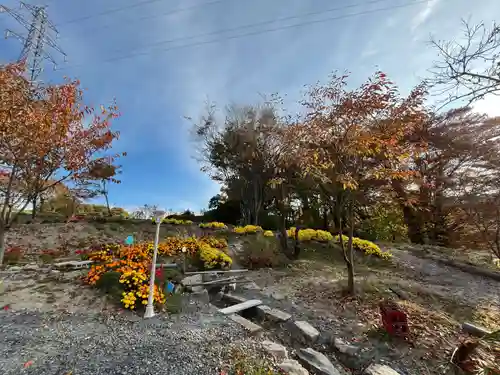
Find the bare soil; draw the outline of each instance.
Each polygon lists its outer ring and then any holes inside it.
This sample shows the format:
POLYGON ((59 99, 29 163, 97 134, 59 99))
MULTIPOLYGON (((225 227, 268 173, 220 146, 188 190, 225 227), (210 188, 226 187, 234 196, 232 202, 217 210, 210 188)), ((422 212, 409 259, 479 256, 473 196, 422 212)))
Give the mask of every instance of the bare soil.
MULTIPOLYGON (((360 256, 356 260, 356 282, 358 293, 356 297, 345 297, 343 289, 346 284, 345 266, 338 250, 319 245, 310 245, 303 249, 301 259, 282 269, 263 269, 250 272, 255 283, 237 292, 249 297, 258 297, 268 304, 293 314, 295 319, 305 319, 318 328, 324 337, 339 337, 362 348, 352 363, 358 374, 372 362, 386 362, 402 374, 412 375, 445 374, 452 350, 468 337, 461 332, 460 325, 464 320, 492 329, 500 329, 500 282, 469 274, 418 256, 418 250, 392 245, 393 260, 389 261, 360 256), (410 326, 410 340, 406 341, 390 338, 381 328, 378 303, 385 298, 396 300, 408 314, 410 326)), ((98 242, 121 241, 131 234, 139 241, 152 241, 155 227, 148 222, 138 224, 98 223, 89 224, 81 222, 65 224, 27 224, 14 227, 7 235, 8 246, 19 246, 27 251, 29 261, 35 260, 42 249, 62 249, 69 257, 77 250, 98 242)), ((27 281, 3 280, 9 290, 0 297, 0 305, 7 304, 14 310, 35 309, 53 314, 63 311, 70 311, 77 306, 85 306, 99 314, 117 310, 94 292, 76 283, 63 283, 49 279, 31 284, 27 281)), ((162 226, 161 236, 187 234, 200 231, 196 228, 162 226)), ((334 353, 331 343, 324 340, 324 348, 334 353)), ((230 238, 230 244, 236 242, 237 238, 230 238)))

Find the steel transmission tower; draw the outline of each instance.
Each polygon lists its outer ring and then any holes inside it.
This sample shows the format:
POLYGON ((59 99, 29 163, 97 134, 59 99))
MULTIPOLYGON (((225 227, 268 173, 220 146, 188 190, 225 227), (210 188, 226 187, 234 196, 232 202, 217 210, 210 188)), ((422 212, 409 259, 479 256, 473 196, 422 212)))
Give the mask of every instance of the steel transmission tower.
POLYGON ((28 33, 24 36, 10 29, 5 29, 5 38, 13 36, 20 40, 23 44, 23 48, 18 61, 25 61, 30 81, 34 84, 43 70, 43 64, 45 60, 49 60, 53 65, 55 70, 57 65, 56 61, 48 51, 49 47, 64 56, 64 61, 66 61, 66 55, 57 44, 54 39, 57 37, 58 32, 54 24, 48 18, 46 10, 46 6, 36 6, 20 2, 19 11, 14 10, 0 4, 0 13, 7 13, 26 29, 28 33), (23 9, 27 10, 32 19, 29 21, 20 13, 23 9), (50 34, 55 34, 54 38, 50 34))

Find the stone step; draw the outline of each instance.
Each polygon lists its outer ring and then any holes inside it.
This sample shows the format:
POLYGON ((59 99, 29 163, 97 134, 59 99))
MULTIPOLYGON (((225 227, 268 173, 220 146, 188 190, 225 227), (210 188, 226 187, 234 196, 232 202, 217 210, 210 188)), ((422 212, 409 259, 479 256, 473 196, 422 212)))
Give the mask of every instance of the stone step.
POLYGON ((244 302, 224 308, 219 310, 219 312, 225 315, 233 314, 250 308, 255 307, 262 304, 262 301, 258 300, 249 300, 244 302))
POLYGON ((232 320, 241 325, 248 331, 252 334, 253 334, 257 333, 263 329, 262 327, 241 316, 236 314, 233 314, 229 316, 231 320, 232 320))
POLYGON ((285 322, 291 319, 292 315, 277 309, 269 307, 270 306, 265 305, 261 305, 256 307, 257 310, 260 317, 263 318, 268 319, 275 322, 285 322))

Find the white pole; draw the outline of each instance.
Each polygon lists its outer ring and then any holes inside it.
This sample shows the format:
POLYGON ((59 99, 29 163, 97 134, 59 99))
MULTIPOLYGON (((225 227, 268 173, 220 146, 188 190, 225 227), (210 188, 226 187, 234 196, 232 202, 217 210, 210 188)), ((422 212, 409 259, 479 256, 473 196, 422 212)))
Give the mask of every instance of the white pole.
POLYGON ((160 217, 156 217, 156 231, 154 243, 154 250, 151 269, 151 274, 150 279, 148 301, 145 313, 143 318, 151 318, 155 315, 154 310, 153 302, 154 290, 155 276, 157 255, 159 239, 160 229, 161 222, 163 218, 162 214, 160 217))

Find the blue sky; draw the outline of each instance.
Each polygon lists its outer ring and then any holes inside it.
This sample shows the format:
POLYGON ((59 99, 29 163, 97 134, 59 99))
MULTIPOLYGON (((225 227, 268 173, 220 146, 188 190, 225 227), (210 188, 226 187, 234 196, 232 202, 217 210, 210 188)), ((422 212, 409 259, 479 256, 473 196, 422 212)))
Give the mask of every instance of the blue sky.
MULTIPOLYGON (((195 146, 189 138, 190 125, 183 116, 199 117, 208 98, 222 106, 231 102, 243 104, 257 102, 260 94, 279 93, 286 96, 287 108, 293 111, 305 84, 326 80, 333 70, 348 70, 352 72, 351 82, 358 85, 377 69, 385 71, 405 93, 426 74, 437 54, 427 43, 431 33, 439 39, 455 39, 461 35, 460 18, 470 18, 474 21, 491 22, 494 15, 500 14, 500 1, 494 0, 457 0, 434 0, 401 7, 416 0, 350 0, 346 1, 308 0, 128 0, 84 1, 42 0, 48 7, 49 18, 60 30, 59 44, 68 56, 68 62, 60 64, 60 70, 54 72, 48 64, 42 78, 47 82, 59 82, 64 75, 82 80, 88 103, 95 105, 108 102, 116 97, 122 116, 113 126, 122 133, 115 150, 128 152, 123 162, 122 184, 111 187, 110 198, 112 204, 130 209, 148 203, 175 210, 191 209, 197 211, 207 207, 209 198, 218 192, 219 187, 200 171, 195 156, 195 146), (261 25, 221 34, 205 35, 219 31, 257 23, 261 25), (288 26, 298 23, 310 23, 265 33, 260 31, 288 26), (292 16, 297 18, 267 24, 261 23, 292 16), (166 44, 162 41, 200 36, 166 44), (196 44, 189 47, 173 48, 187 44, 196 44), (215 44, 205 42, 220 39, 215 44), (189 10, 172 12, 180 8, 189 10), (237 35, 252 34, 241 38, 237 35), (109 10, 108 14, 97 16, 109 10)), ((19 42, 12 38, 0 41, 0 62, 16 59, 21 49, 19 42)), ((491 98, 476 106, 478 110, 500 115, 500 101, 491 98)), ((23 32, 22 27, 0 13, 0 27, 23 32)), ((4 0, 3 5, 15 7, 17 3, 11 0, 4 0)))

